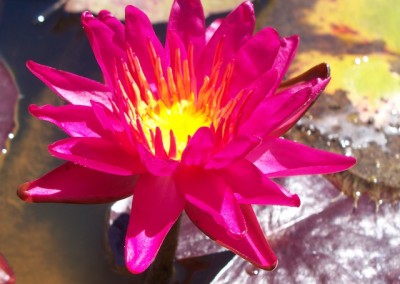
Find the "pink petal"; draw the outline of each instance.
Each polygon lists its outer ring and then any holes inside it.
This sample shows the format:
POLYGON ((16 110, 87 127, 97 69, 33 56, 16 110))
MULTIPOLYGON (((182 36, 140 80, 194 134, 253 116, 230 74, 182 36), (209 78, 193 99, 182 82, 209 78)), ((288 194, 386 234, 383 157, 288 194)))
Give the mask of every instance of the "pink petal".
POLYGON ((56 107, 51 105, 46 105, 42 106, 30 105, 29 110, 31 114, 40 119, 51 122, 67 133, 69 135, 75 137, 99 137, 104 131, 95 116, 92 109, 86 106, 68 105, 56 107))
POLYGON ((126 15, 125 17, 126 23, 125 22, 126 32, 126 42, 140 61, 141 67, 147 79, 150 84, 154 82, 154 76, 152 62, 149 51, 149 44, 151 43, 156 53, 160 58, 163 69, 165 72, 166 62, 164 50, 154 31, 151 23, 147 15, 137 8, 132 6, 127 6, 125 11, 126 15))
POLYGON ((174 32, 182 41, 187 50, 190 44, 193 44, 194 50, 195 60, 196 62, 197 57, 202 51, 204 47, 205 43, 205 22, 203 8, 201 2, 198 0, 186 1, 188 0, 177 0, 173 3, 171 11, 167 29, 167 39, 170 33, 174 32))
POLYGON ((264 73, 272 67, 281 44, 279 35, 273 28, 265 28, 257 33, 244 44, 239 50, 235 56, 235 67, 232 79, 232 83, 230 88, 231 96, 235 96, 241 89, 243 89, 256 80, 264 73))
POLYGON ((205 164, 211 157, 214 151, 215 147, 215 138, 211 130, 207 127, 203 127, 198 129, 188 143, 182 155, 181 160, 181 164, 188 166, 201 165, 205 164))
POLYGON ((246 225, 238 203, 227 183, 220 177, 216 171, 211 171, 190 167, 184 167, 179 170, 176 175, 176 179, 178 187, 181 191, 185 193, 185 197, 189 205, 213 217, 214 221, 224 227, 227 232, 237 237, 243 235, 246 231, 246 225))
POLYGON ((124 29, 121 23, 117 23, 117 19, 113 17, 110 13, 103 11, 96 19, 90 12, 83 12, 81 19, 83 26, 88 38, 97 61, 103 73, 107 85, 112 86, 115 69, 115 63, 118 62, 118 59, 125 58, 125 40, 123 31, 124 29))
POLYGON ((209 75, 211 70, 212 63, 214 59, 215 50, 220 42, 223 41, 223 51, 221 54, 224 63, 226 63, 233 59, 236 53, 239 49, 253 34, 255 23, 255 17, 253 7, 250 1, 245 1, 233 11, 225 18, 223 20, 217 30, 216 30, 204 49, 196 65, 196 73, 199 83, 202 84, 205 75, 209 75))
POLYGON ((212 215, 210 215, 203 211, 199 208, 189 204, 185 208, 186 213, 193 223, 197 226, 207 235, 216 242, 232 251, 258 267, 268 270, 272 270, 276 267, 278 262, 276 257, 267 242, 257 220, 253 210, 250 205, 241 205, 240 207, 246 223, 247 228, 247 232, 240 238, 235 237, 228 234, 225 227, 215 221, 212 215))
POLYGON ((145 172, 146 171, 138 156, 132 156, 113 143, 101 138, 80 137, 78 138, 69 138, 58 141, 49 146, 49 150, 52 155, 58 158, 70 161, 85 167, 111 174, 126 176, 145 172))
POLYGON ((245 103, 241 112, 239 115, 237 125, 239 126, 249 118, 260 103, 267 97, 275 91, 275 83, 277 79, 278 74, 276 70, 272 69, 259 76, 251 85, 246 88, 248 90, 252 92, 247 99, 246 103, 245 103))
POLYGON ((248 157, 259 169, 269 177, 283 177, 295 175, 325 174, 343 171, 353 166, 356 161, 353 157, 349 157, 329 152, 316 149, 284 139, 278 138, 266 142, 258 149, 248 157))
POLYGON ((251 136, 236 136, 223 148, 218 152, 214 155, 212 157, 203 168, 208 169, 216 169, 225 167, 242 158, 246 155, 261 143, 261 141, 259 138, 251 136))
POLYGON ((170 176, 175 170, 178 165, 178 162, 176 161, 156 156, 152 153, 146 148, 142 145, 140 143, 137 147, 138 153, 143 164, 150 173, 156 176, 170 176))
POLYGON ((295 35, 281 39, 281 48, 280 48, 273 65, 278 71, 279 75, 277 82, 278 86, 280 82, 281 82, 285 75, 290 65, 290 64, 295 56, 299 44, 300 38, 296 35, 295 35))
MULTIPOLYGON (((269 96, 256 108, 250 118, 241 125, 239 129, 239 133, 259 136, 264 138, 271 137, 278 137, 285 133, 301 116, 312 104, 320 93, 315 91, 313 87, 309 87, 306 85, 311 85, 324 86, 328 83, 329 79, 322 80, 317 79, 309 84, 302 85, 302 88, 295 93, 294 94, 288 91, 280 93, 279 95, 269 96)), ((320 87, 315 89, 321 89, 320 87)))
POLYGON ((140 176, 135 188, 131 214, 125 244, 125 259, 128 269, 134 273, 140 273, 147 269, 154 259, 165 237, 172 226, 180 215, 185 205, 185 201, 182 195, 177 191, 172 177, 159 177, 148 174, 140 176))
POLYGON ((254 165, 250 162, 243 160, 233 164, 221 171, 221 175, 234 192, 239 202, 245 204, 277 205, 284 206, 292 206, 296 207, 300 206, 300 200, 297 194, 292 194, 281 186, 273 182, 266 176, 254 165))
POLYGON ((61 97, 72 104, 79 105, 90 106, 90 101, 95 101, 101 103, 111 109, 110 98, 112 97, 110 89, 104 85, 89 79, 70 73, 39 64, 32 61, 28 61, 27 64, 28 69, 47 85, 51 89, 61 97))
POLYGON ((101 124, 104 130, 102 137, 110 140, 114 141, 120 145, 123 149, 129 153, 133 154, 137 154, 136 146, 131 142, 134 140, 131 136, 131 129, 127 126, 122 123, 125 122, 125 118, 119 117, 113 112, 101 104, 92 101, 92 109, 97 119, 101 124))
POLYGON ((72 203, 101 203, 110 202, 125 198, 132 194, 136 180, 136 176, 119 176, 100 172, 77 165, 71 162, 68 162, 48 173, 42 177, 34 181, 22 184, 18 190, 17 194, 23 200, 29 202, 49 202, 72 203))
POLYGON ((215 32, 219 27, 223 21, 224 20, 220 18, 215 20, 206 28, 205 35, 206 43, 208 43, 210 39, 211 39, 215 32))

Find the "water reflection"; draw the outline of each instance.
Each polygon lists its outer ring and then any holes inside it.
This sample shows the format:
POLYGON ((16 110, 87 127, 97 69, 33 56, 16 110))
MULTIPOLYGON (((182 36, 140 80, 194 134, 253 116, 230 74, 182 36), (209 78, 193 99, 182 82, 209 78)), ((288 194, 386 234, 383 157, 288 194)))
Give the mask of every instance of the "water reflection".
POLYGON ((9 64, 17 79, 22 95, 19 110, 20 129, 17 135, 10 133, 7 138, 13 139, 10 150, 2 149, 5 158, 0 173, 0 216, 1 220, 0 243, 0 250, 14 270, 18 283, 127 283, 140 283, 140 277, 116 274, 111 267, 104 250, 104 233, 107 205, 93 205, 89 206, 54 204, 27 204, 20 201, 15 194, 18 185, 39 176, 55 167, 60 162, 50 157, 47 151, 47 145, 65 135, 53 127, 31 117, 27 112, 27 107, 30 103, 59 105, 63 103, 50 92, 42 83, 29 73, 25 66, 25 61, 29 59, 94 78, 99 79, 98 69, 79 22, 79 15, 68 15, 60 10, 49 16, 43 25, 32 25, 32 18, 56 1, 6 0, 0 3, 0 51, 9 64))

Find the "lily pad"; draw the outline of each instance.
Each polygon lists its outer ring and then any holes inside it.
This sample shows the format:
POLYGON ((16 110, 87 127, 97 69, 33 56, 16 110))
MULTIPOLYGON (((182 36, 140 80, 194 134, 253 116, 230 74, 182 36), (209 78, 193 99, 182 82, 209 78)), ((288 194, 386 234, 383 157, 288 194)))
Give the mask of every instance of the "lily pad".
POLYGON ((313 9, 308 10, 305 14, 305 21, 315 27, 315 31, 320 34, 333 34, 341 38, 345 41, 362 42, 383 41, 387 50, 391 52, 400 53, 400 32, 399 28, 400 24, 400 6, 397 0, 387 0, 383 1, 373 0, 354 0, 350 2, 345 0, 328 1, 318 0, 313 9))
MULTIPOLYGON (((120 19, 123 20, 125 15, 125 6, 130 5, 136 6, 147 14, 153 23, 165 22, 169 19, 170 8, 174 0, 153 0, 149 1, 131 0, 66 0, 65 9, 67 12, 78 13, 88 10, 94 13, 97 13, 102 10, 107 10, 111 12, 120 19)), ((219 0, 215 1, 202 1, 205 14, 226 12, 238 6, 244 0, 231 0, 227 1, 219 0)))
POLYGON ((323 180, 314 180, 311 188, 303 181, 303 186, 298 187, 294 190, 303 197, 303 204, 299 211, 294 211, 290 208, 267 207, 259 208, 257 214, 267 229, 267 234, 280 262, 277 269, 271 272, 259 270, 236 256, 216 277, 212 283, 314 283, 396 283, 400 281, 400 227, 397 221, 400 216, 399 206, 390 204, 382 205, 379 212, 375 212, 373 203, 366 198, 359 200, 357 209, 353 209, 353 199, 342 196, 333 199, 334 188, 323 180))
POLYGON ((14 138, 17 129, 16 114, 19 92, 17 85, 13 76, 9 68, 4 60, 0 58, 0 149, 1 153, 0 158, 0 164, 2 160, 2 156, 7 153, 8 149, 8 141, 14 138))

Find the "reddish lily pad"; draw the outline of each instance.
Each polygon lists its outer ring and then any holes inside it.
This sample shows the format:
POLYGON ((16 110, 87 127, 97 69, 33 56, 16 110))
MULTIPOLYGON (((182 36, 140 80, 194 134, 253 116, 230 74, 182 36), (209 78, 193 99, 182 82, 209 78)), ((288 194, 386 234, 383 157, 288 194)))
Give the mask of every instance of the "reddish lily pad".
MULTIPOLYGON (((172 0, 154 0, 150 1, 130 0, 66 0, 65 9, 68 12, 79 13, 83 11, 88 10, 94 13, 98 13, 102 10, 107 10, 123 21, 125 12, 125 6, 130 5, 136 6, 147 14, 153 23, 165 22, 169 19, 170 8, 173 2, 172 0)), ((220 13, 229 11, 236 7, 240 3, 244 0, 233 0, 225 1, 221 0, 213 1, 202 1, 203 7, 206 15, 213 13, 220 13)))
POLYGON ((400 281, 400 227, 397 221, 400 216, 399 205, 383 204, 377 213, 374 204, 366 198, 359 200, 357 209, 354 209, 354 202, 352 198, 341 196, 334 198, 336 191, 330 184, 320 178, 297 178, 289 180, 289 184, 302 182, 302 185, 292 188, 303 197, 303 206, 297 211, 291 208, 265 207, 258 208, 257 213, 280 262, 276 270, 271 272, 259 270, 237 256, 221 270, 212 283, 360 283, 396 283, 400 281))
POLYGON ((0 123, 0 149, 2 154, 0 156, 0 162, 3 155, 7 153, 8 145, 8 141, 14 138, 15 133, 17 129, 16 114, 19 92, 17 85, 13 76, 9 68, 4 60, 0 59, 0 123))

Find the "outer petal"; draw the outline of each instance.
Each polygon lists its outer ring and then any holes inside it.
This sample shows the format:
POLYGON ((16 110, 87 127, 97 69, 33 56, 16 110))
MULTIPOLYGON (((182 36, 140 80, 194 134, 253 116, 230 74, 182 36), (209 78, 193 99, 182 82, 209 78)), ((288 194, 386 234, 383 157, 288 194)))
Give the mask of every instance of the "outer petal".
POLYGON ((192 221, 197 226, 207 235, 221 245, 239 255, 256 266, 267 270, 271 270, 275 268, 278 262, 276 257, 267 242, 257 220, 253 210, 250 205, 241 205, 240 207, 246 223, 247 229, 247 233, 241 238, 236 238, 227 233, 226 228, 214 220, 212 216, 204 212, 198 208, 189 204, 184 208, 188 216, 192 221))
POLYGON ((132 194, 136 180, 136 176, 118 176, 100 172, 80 166, 70 162, 68 162, 57 168, 40 178, 34 181, 25 183, 20 186, 17 193, 20 198, 28 202, 49 202, 72 203, 101 203, 110 202, 125 198, 132 194))
POLYGON ((111 86, 113 81, 114 76, 116 59, 125 58, 125 51, 123 27, 121 23, 117 24, 117 19, 113 17, 110 13, 104 11, 100 13, 99 18, 95 18, 90 12, 84 12, 81 18, 83 26, 85 30, 98 63, 105 77, 106 83, 111 86))
POLYGON ((299 38, 297 35, 295 35, 281 39, 281 47, 277 55, 273 66, 278 70, 279 74, 279 75, 277 82, 278 85, 281 82, 295 55, 299 44, 299 38))
POLYGON ((208 43, 210 39, 211 39, 215 32, 219 27, 223 21, 223 19, 221 18, 217 18, 219 19, 214 20, 206 29, 205 33, 206 43, 208 43))
POLYGON ((258 78, 272 67, 279 49, 280 47, 280 38, 278 33, 273 28, 265 28, 257 33, 244 44, 239 50, 235 56, 235 67, 232 79, 232 84, 230 88, 231 96, 235 96, 240 90, 246 87, 258 78))
POLYGON ((356 161, 353 157, 349 157, 316 149, 284 139, 279 138, 266 142, 258 149, 248 157, 259 169, 269 177, 283 177, 297 175, 320 174, 324 174, 337 172, 345 170, 353 166, 356 161))
POLYGON ((275 205, 286 206, 292 206, 296 207, 300 206, 300 200, 297 194, 292 194, 281 186, 273 182, 254 165, 250 161, 242 160, 222 170, 220 174, 226 182, 232 189, 239 202, 245 204, 275 205))
POLYGON ((253 34, 255 23, 255 19, 253 7, 250 1, 246 1, 233 11, 225 18, 223 20, 204 49, 196 65, 196 69, 197 81, 201 84, 203 81, 205 75, 209 75, 217 46, 223 41, 223 51, 220 55, 225 63, 233 59, 236 53, 239 49, 253 34))
POLYGON ((98 137, 102 135, 104 131, 95 116, 91 108, 86 106, 82 106, 68 105, 57 107, 50 105, 41 106, 31 105, 29 107, 30 113, 40 119, 51 122, 63 130, 69 135, 75 137, 98 137))
POLYGON ((95 138, 88 137, 84 138, 69 138, 57 141, 48 147, 51 154, 58 158, 70 161, 89 168, 107 173, 118 175, 131 175, 145 172, 146 170, 138 156, 133 156, 124 151, 113 143, 101 138, 95 138))
POLYGON ((203 168, 208 169, 216 169, 225 167, 244 157, 246 155, 252 150, 259 145, 261 141, 259 138, 251 136, 237 136, 231 141, 223 148, 214 155, 212 157, 203 168))
POLYGON ((150 84, 154 82, 154 76, 152 63, 149 46, 150 42, 154 48, 155 52, 160 58, 164 71, 167 63, 165 59, 164 50, 154 31, 151 23, 146 14, 137 8, 132 6, 127 6, 126 9, 125 25, 126 29, 126 43, 140 60, 140 64, 147 79, 150 84))
POLYGON ((64 99, 72 104, 90 106, 90 101, 95 101, 101 103, 111 109, 110 99, 112 95, 110 90, 107 86, 86 78, 78 76, 74 74, 59 70, 36 63, 32 61, 28 61, 27 64, 28 69, 47 85, 51 89, 64 99))
POLYGON ((154 259, 166 235, 181 213, 184 207, 185 202, 183 196, 177 191, 172 177, 158 177, 148 174, 140 177, 135 188, 131 214, 125 244, 125 258, 128 269, 134 273, 141 273, 149 266, 154 259))
POLYGON ((204 170, 200 168, 189 167, 184 167, 179 170, 176 175, 177 184, 181 192, 185 192, 185 198, 190 206, 197 208, 213 218, 216 223, 220 224, 220 226, 225 227, 226 233, 229 233, 233 236, 239 237, 246 232, 246 225, 238 203, 227 183, 220 177, 216 171, 204 170))
POLYGON ((195 60, 196 62, 197 57, 202 51, 204 47, 205 43, 205 22, 203 8, 201 2, 198 0, 193 0, 189 1, 183 0, 176 0, 172 7, 167 29, 167 38, 172 31, 181 39, 187 50, 190 44, 193 44, 194 50, 195 60))
POLYGON ((320 93, 331 79, 327 78, 322 79, 318 78, 301 85, 293 94, 290 90, 288 90, 274 96, 268 96, 255 110, 251 117, 240 126, 239 133, 257 135, 264 138, 271 137, 279 137, 294 125, 297 121, 307 110, 317 98, 320 93))

